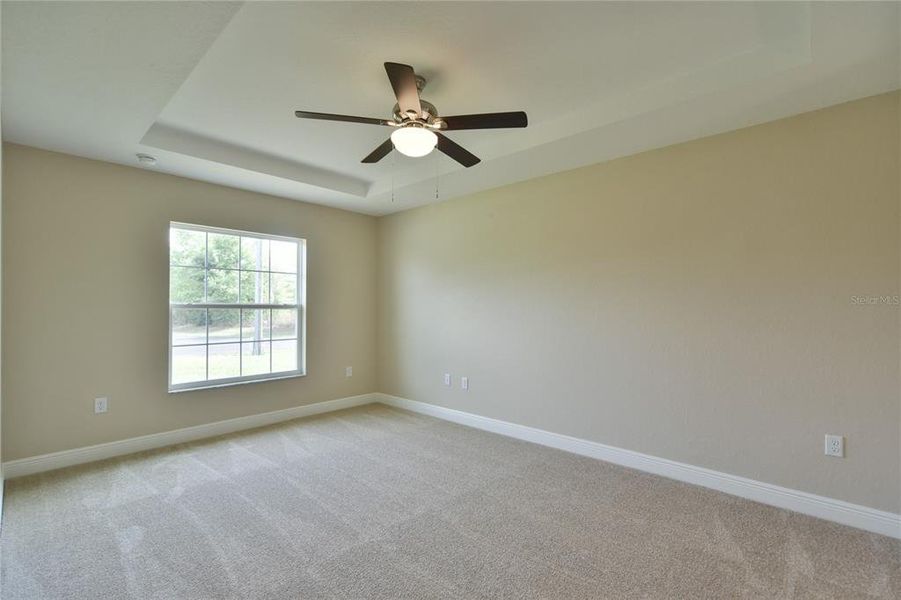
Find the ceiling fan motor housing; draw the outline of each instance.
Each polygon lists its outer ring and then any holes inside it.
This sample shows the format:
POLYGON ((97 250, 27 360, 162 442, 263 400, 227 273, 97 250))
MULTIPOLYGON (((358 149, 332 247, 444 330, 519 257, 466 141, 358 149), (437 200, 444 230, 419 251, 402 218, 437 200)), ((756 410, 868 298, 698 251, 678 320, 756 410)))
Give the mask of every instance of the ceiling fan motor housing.
POLYGON ((419 121, 440 128, 437 108, 431 103, 420 98, 420 103, 422 110, 421 115, 413 116, 402 113, 400 109, 399 104, 395 104, 393 108, 393 118, 397 124, 402 124, 408 121, 419 121))

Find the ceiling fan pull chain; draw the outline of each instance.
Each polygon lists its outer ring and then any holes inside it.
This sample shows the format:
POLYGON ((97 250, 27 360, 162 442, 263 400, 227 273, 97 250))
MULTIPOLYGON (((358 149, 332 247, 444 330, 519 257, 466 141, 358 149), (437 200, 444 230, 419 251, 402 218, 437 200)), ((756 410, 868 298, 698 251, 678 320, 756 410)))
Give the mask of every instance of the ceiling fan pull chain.
POLYGON ((439 168, 438 157, 435 153, 433 161, 435 165, 435 199, 438 200, 439 198, 439 185, 440 177, 439 172, 440 174, 439 168))

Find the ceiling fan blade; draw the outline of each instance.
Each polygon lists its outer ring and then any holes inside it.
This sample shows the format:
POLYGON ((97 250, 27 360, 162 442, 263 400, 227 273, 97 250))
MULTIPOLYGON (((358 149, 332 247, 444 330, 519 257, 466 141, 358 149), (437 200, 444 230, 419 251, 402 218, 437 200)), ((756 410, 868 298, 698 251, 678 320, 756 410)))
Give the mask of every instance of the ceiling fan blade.
POLYGON ((303 111, 295 111, 295 116, 299 118, 357 123, 377 125, 388 125, 389 121, 382 119, 334 114, 303 111))
POLYGON ((390 138, 389 138, 361 161, 363 163, 376 163, 390 153, 393 148, 393 144, 390 138))
POLYGON ((480 159, 458 144, 440 133, 435 132, 438 138, 437 146, 438 150, 444 153, 464 166, 468 168, 480 163, 480 159))
POLYGON ((442 116, 441 118, 446 124, 445 130, 485 129, 502 128, 520 128, 527 127, 528 121, 526 113, 521 111, 514 112, 492 113, 451 116, 442 116))
POLYGON ((422 112, 414 71, 411 66, 397 63, 387 62, 383 64, 398 102, 399 107, 402 114, 408 114, 411 110, 418 119, 422 112))

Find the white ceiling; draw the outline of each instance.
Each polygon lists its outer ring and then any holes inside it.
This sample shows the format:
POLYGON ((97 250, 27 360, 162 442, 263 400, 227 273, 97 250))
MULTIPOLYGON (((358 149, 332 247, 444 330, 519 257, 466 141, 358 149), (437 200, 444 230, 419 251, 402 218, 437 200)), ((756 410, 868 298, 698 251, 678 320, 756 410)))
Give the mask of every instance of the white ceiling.
POLYGON ((157 171, 373 214, 385 214, 437 200, 450 197, 737 128, 899 88, 899 5, 895 3, 670 3, 638 2, 422 3, 29 2, 2 2, 2 131, 5 140, 133 166, 137 151, 158 157, 157 171), (388 118, 395 101, 381 63, 406 62, 430 80, 422 96, 448 115, 525 109, 531 122, 527 129, 452 132, 447 134, 482 158, 482 163, 468 170, 437 152, 420 160, 393 153, 374 166, 359 161, 391 133, 384 127, 295 119, 294 109, 388 118))

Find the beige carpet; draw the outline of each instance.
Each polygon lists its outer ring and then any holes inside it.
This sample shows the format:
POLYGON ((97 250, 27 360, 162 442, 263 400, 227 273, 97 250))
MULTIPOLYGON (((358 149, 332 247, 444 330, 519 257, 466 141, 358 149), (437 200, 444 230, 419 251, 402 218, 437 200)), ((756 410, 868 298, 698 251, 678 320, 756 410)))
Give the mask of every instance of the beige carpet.
POLYGON ((901 593, 901 546, 893 540, 589 459, 377 405, 370 406, 7 482, 2 533, 2 599, 28 599, 400 598, 898 598, 901 593))

